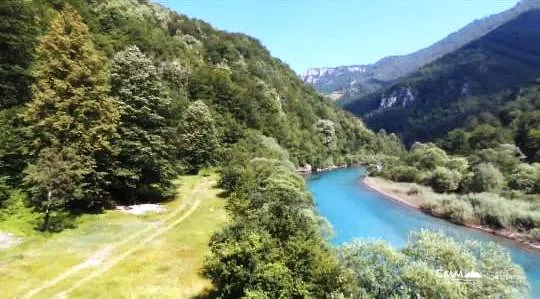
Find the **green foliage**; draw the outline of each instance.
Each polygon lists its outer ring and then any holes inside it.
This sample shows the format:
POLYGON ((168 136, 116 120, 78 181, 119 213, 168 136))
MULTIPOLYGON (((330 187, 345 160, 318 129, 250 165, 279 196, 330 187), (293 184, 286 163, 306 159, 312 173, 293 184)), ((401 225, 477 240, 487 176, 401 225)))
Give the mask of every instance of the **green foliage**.
POLYGON ((118 170, 116 170, 117 184, 116 188, 121 189, 126 188, 123 196, 135 196, 134 192, 142 190, 146 191, 154 189, 164 195, 172 188, 171 181, 177 174, 173 168, 175 163, 173 135, 169 119, 170 104, 161 87, 161 80, 151 60, 144 55, 137 46, 129 47, 115 55, 111 73, 111 94, 119 100, 122 113, 118 130, 119 138, 118 170))
POLYGON ((454 129, 448 133, 445 139, 443 140, 442 145, 443 149, 451 153, 463 155, 470 152, 469 139, 470 134, 465 131, 466 130, 460 129, 454 129))
POLYGON ((454 170, 449 169, 444 167, 437 167, 433 172, 429 184, 436 192, 442 193, 446 193, 456 191, 459 187, 462 178, 460 173, 454 170))
POLYGON ((470 202, 466 200, 461 199, 454 195, 450 194, 443 195, 439 195, 431 197, 422 205, 422 210, 439 217, 442 217, 456 223, 462 224, 466 224, 474 221, 475 219, 474 209, 470 202))
POLYGON ((492 148, 486 149, 473 153, 469 158, 472 164, 487 163, 491 163, 499 169, 502 173, 506 175, 510 175, 519 164, 524 157, 520 149, 513 145, 509 144, 505 144, 492 148))
POLYGON ((179 136, 182 157, 189 166, 190 171, 197 171, 204 167, 212 164, 216 161, 216 157, 219 146, 214 120, 207 106, 204 102, 199 100, 192 103, 186 110, 182 128, 179 136))
POLYGON ((439 166, 444 166, 446 161, 449 159, 446 153, 435 145, 431 143, 426 144, 420 143, 415 143, 411 148, 409 155, 409 160, 411 164, 421 170, 433 170, 439 166))
POLYGON ((26 157, 23 152, 26 140, 25 132, 25 128, 21 123, 19 115, 22 109, 20 108, 8 108, 0 111, 0 130, 2 133, 0 136, 0 172, 5 178, 5 183, 15 187, 20 184, 22 180, 22 172, 26 165, 26 157))
POLYGON ((478 150, 491 148, 495 147, 500 144, 504 143, 505 139, 503 134, 501 130, 492 126, 487 124, 482 124, 484 125, 477 126, 471 133, 468 140, 471 150, 478 150))
POLYGON ((27 167, 25 181, 30 187, 35 200, 46 215, 44 228, 47 229, 49 210, 54 209, 62 210, 66 204, 81 200, 83 207, 100 206, 106 200, 107 194, 105 187, 110 179, 109 175, 111 158, 115 151, 111 141, 115 136, 119 115, 117 104, 108 96, 107 73, 103 61, 89 39, 88 29, 77 12, 69 6, 55 17, 50 26, 50 30, 41 38, 37 49, 36 82, 32 98, 22 116, 27 124, 31 142, 28 146, 28 152, 36 159, 27 167))
POLYGON ((8 199, 2 203, 2 207, 0 209, 0 231, 9 232, 19 235, 30 235, 35 233, 36 226, 40 225, 41 218, 40 214, 33 209, 29 202, 27 194, 19 190, 11 190, 8 199))
POLYGON ((295 174, 289 164, 276 160, 264 158, 256 158, 249 161, 228 205, 232 215, 233 223, 215 236, 210 243, 211 253, 205 263, 205 273, 215 284, 220 298, 255 297, 265 296, 271 298, 322 297, 332 293, 346 293, 350 291, 347 285, 347 275, 339 266, 334 258, 330 249, 320 234, 319 222, 307 212, 313 208, 313 203, 306 189, 303 179, 295 174))
POLYGON ((512 174, 509 181, 509 186, 513 189, 517 190, 521 190, 526 193, 530 194, 535 193, 540 193, 540 189, 537 187, 540 187, 540 165, 538 164, 533 165, 525 164, 520 164, 512 174))
POLYGON ((395 167, 391 169, 391 179, 398 182, 416 182, 422 179, 420 177, 419 171, 417 168, 409 166, 401 166, 401 165, 395 167))
POLYGON ((484 298, 488 298, 501 296, 507 298, 520 298, 527 293, 527 284, 525 280, 507 280, 494 282, 487 277, 479 279, 476 284, 469 284, 450 279, 442 279, 437 276, 438 271, 461 271, 465 273, 473 270, 482 273, 510 273, 524 276, 523 270, 518 266, 512 263, 510 256, 499 246, 495 244, 482 244, 469 242, 463 243, 456 241, 441 234, 423 230, 419 232, 411 234, 408 244, 402 249, 398 251, 393 249, 383 242, 373 242, 357 241, 340 248, 338 256, 340 260, 353 274, 359 289, 363 289, 374 298, 484 298))
POLYGON ((496 192, 500 191, 503 186, 505 182, 504 177, 500 171, 491 163, 483 163, 474 167, 473 170, 474 176, 473 174, 472 180, 469 184, 468 189, 475 192, 496 192))
POLYGON ((347 268, 351 270, 358 285, 358 289, 363 290, 369 294, 373 294, 375 298, 386 298, 406 296, 409 290, 400 286, 404 283, 399 274, 400 270, 406 265, 407 261, 405 256, 394 250, 388 245, 381 241, 370 242, 360 241, 355 241, 352 243, 346 244, 338 249, 338 257, 341 263, 347 268))
POLYGON ((46 148, 41 151, 36 163, 29 165, 25 171, 25 183, 30 186, 30 190, 34 204, 39 210, 43 211, 45 216, 42 230, 46 231, 50 229, 57 230, 64 228, 58 225, 55 227, 49 227, 50 217, 58 214, 61 215, 68 210, 68 206, 73 204, 78 201, 88 201, 92 194, 96 190, 89 190, 87 186, 87 179, 94 171, 92 161, 86 157, 78 155, 72 148, 61 149, 59 152, 55 149, 46 148))
POLYGON ((37 36, 40 30, 39 25, 35 16, 36 10, 33 6, 37 4, 26 1, 3 1, 0 4, 0 48, 0 73, 0 107, 5 108, 26 102, 30 96, 30 88, 32 81, 32 77, 29 70, 33 60, 34 52, 37 36))
POLYGON ((485 193, 479 194, 470 194, 465 196, 465 199, 469 201, 474 208, 477 218, 484 224, 494 228, 512 228, 526 232, 536 228, 540 227, 540 214, 538 211, 538 204, 531 203, 518 200, 513 200, 511 201, 495 194, 485 193))
POLYGON ((322 119, 317 121, 316 126, 317 133, 319 134, 322 140, 322 143, 330 150, 334 150, 336 147, 336 139, 335 126, 333 122, 329 120, 324 120, 322 119))
POLYGON ((223 160, 224 167, 221 168, 220 186, 229 191, 234 191, 238 187, 242 175, 245 171, 245 165, 254 158, 259 157, 265 157, 278 160, 289 165, 290 170, 295 167, 290 163, 288 152, 280 146, 275 139, 261 135, 255 131, 248 131, 243 139, 240 140, 234 145, 225 151, 223 160))

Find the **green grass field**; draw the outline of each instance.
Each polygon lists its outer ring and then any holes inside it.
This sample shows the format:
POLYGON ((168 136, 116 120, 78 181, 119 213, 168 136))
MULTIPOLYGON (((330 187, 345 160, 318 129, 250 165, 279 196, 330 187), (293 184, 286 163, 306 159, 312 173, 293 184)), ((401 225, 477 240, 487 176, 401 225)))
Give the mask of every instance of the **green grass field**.
POLYGON ((225 201, 216 196, 221 191, 215 187, 216 177, 187 176, 180 178, 178 197, 167 204, 167 213, 138 216, 123 213, 119 211, 109 211, 100 215, 86 215, 77 220, 77 227, 52 235, 30 234, 21 245, 0 251, 0 282, 1 298, 190 298, 198 296, 211 288, 211 283, 201 276, 201 268, 211 235, 226 223, 225 201))

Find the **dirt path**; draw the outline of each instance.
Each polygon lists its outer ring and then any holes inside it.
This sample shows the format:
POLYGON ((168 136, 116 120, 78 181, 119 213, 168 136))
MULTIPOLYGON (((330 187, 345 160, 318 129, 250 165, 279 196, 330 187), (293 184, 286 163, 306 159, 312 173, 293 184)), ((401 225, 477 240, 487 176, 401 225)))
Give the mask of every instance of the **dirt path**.
POLYGON ((165 223, 182 213, 189 205, 183 202, 176 210, 156 224, 138 232, 116 243, 105 246, 84 262, 70 268, 61 274, 37 288, 35 288, 26 293, 22 298, 31 298, 41 292, 56 285, 66 279, 82 270, 91 266, 99 266, 96 270, 82 279, 76 282, 70 287, 57 294, 54 298, 66 298, 69 293, 81 286, 85 283, 99 276, 109 270, 134 252, 161 235, 165 233, 186 219, 193 214, 199 206, 202 200, 198 194, 210 185, 210 181, 206 180, 199 183, 189 194, 186 199, 196 198, 196 201, 191 203, 188 211, 179 218, 175 220, 167 226, 162 227, 165 223), (154 233, 118 256, 106 260, 110 252, 136 238, 152 230, 155 229, 154 233))

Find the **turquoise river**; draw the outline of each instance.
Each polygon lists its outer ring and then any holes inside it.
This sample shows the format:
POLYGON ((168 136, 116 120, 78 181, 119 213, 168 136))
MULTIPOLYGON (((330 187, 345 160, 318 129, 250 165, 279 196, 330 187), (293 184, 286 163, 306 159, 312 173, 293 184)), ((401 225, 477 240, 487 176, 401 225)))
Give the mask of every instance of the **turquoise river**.
POLYGON ((350 241, 356 238, 367 239, 372 239, 376 238, 385 240, 397 248, 403 246, 406 242, 409 232, 423 228, 443 231, 448 235, 462 239, 473 239, 483 241, 493 241, 498 243, 509 251, 514 262, 518 263, 525 271, 530 285, 532 298, 540 298, 540 251, 536 251, 509 240, 476 230, 456 225, 443 220, 426 215, 420 211, 395 202, 365 187, 361 181, 364 172, 363 168, 347 168, 310 176, 307 181, 309 189, 313 195, 320 214, 328 219, 333 227, 335 235, 331 241, 337 245, 350 241))

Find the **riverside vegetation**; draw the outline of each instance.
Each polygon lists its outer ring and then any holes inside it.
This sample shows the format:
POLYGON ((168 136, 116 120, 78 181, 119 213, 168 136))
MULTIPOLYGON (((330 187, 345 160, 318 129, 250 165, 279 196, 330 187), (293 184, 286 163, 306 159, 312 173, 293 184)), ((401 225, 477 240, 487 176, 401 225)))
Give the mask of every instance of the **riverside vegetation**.
MULTIPOLYGON (((36 234, 43 238, 55 238, 53 233, 71 228, 77 232, 80 219, 98 217, 115 204, 165 201, 175 195, 173 180, 180 175, 213 169, 220 174, 219 184, 224 189, 230 222, 212 237, 202 273, 213 282, 207 295, 225 298, 369 298, 408 297, 486 298, 496 296, 521 298, 526 290, 526 282, 481 280, 473 287, 437 278, 435 270, 442 267, 449 271, 474 269, 521 275, 522 271, 500 247, 494 245, 460 244, 437 233, 422 232, 412 235, 409 246, 399 251, 380 243, 357 243, 336 250, 326 242, 326 223, 313 211, 313 201, 295 167, 308 163, 317 167, 364 161, 375 154, 399 157, 404 151, 396 135, 372 134, 358 119, 334 106, 301 82, 293 72, 251 37, 218 31, 202 21, 190 19, 147 1, 123 0, 95 1, 73 0, 1 1, 0 102, 0 182, 0 229, 15 232, 22 236, 36 234)), ((1 270, 6 272, 19 258, 31 263, 24 254, 2 262, 1 270)), ((175 282, 175 274, 162 267, 150 267, 175 282)), ((71 295, 83 297, 96 291, 83 288, 71 295)), ((123 287, 136 285, 139 281, 125 278, 123 287)), ((139 257, 145 255, 134 248, 125 250, 139 257)), ((215 231, 216 223, 196 229, 215 231)), ((148 260, 170 264, 151 254, 148 260)), ((83 286, 85 278, 66 289, 83 286)), ((490 189, 494 182, 481 175, 490 189)), ((134 296, 123 292, 112 292, 120 296, 134 296)))
MULTIPOLYGON (((540 163, 526 163, 526 158, 517 146, 510 144, 492 144, 493 148, 467 152, 467 156, 450 155, 433 143, 415 143, 409 151, 403 151, 401 158, 391 157, 381 157, 376 160, 384 165, 381 171, 376 170, 373 163, 371 167, 371 175, 380 176, 397 182, 412 183, 430 186, 433 191, 414 185, 405 193, 412 195, 421 194, 423 199, 418 205, 427 212, 461 224, 482 226, 499 231, 504 230, 519 234, 520 239, 534 243, 540 242, 540 163)), ((477 145, 483 141, 479 138, 471 137, 471 144, 477 145)), ((485 141, 494 142, 489 136, 485 141)))

